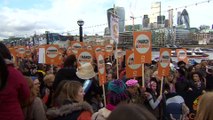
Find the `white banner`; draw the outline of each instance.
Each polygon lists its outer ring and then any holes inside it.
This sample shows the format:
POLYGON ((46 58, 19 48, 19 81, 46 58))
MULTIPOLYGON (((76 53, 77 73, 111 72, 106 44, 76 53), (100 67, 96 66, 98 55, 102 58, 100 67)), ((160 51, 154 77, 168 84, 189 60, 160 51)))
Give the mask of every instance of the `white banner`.
POLYGON ((45 56, 45 48, 39 48, 39 56, 38 63, 46 63, 45 56))
POLYGON ((117 44, 118 44, 119 38, 119 18, 116 16, 112 14, 111 13, 110 23, 111 23, 110 27, 111 37, 116 43, 117 44))

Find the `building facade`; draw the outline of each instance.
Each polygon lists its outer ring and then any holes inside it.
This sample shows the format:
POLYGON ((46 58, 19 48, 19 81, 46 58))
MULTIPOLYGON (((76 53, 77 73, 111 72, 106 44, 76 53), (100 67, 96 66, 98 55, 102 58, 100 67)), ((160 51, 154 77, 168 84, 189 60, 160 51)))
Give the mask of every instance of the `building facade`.
POLYGON ((168 14, 169 26, 171 29, 173 26, 173 9, 169 9, 168 14))
POLYGON ((119 32, 124 32, 125 27, 124 29, 125 23, 125 9, 122 7, 115 7, 115 9, 113 8, 108 9, 107 12, 107 18, 109 31, 110 33, 110 26, 111 22, 110 24, 111 14, 115 12, 115 13, 119 18, 119 32))
POLYGON ((144 15, 142 23, 143 24, 143 28, 148 28, 149 27, 149 23, 150 19, 149 19, 148 15, 144 15))
POLYGON ((182 26, 182 24, 185 28, 190 29, 190 22, 189 15, 186 9, 184 9, 181 14, 179 11, 178 13, 177 17, 178 15, 177 20, 177 24, 178 26, 182 26))
POLYGON ((160 16, 161 14, 161 2, 155 2, 151 4, 151 14, 149 15, 150 17, 150 23, 156 23, 157 21, 157 16, 160 16))

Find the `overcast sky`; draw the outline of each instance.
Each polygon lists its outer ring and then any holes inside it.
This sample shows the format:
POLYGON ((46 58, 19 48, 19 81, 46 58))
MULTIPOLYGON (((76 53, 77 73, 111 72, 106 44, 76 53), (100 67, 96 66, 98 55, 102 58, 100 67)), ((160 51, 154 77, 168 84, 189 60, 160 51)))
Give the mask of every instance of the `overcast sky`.
POLYGON ((84 28, 84 34, 103 34, 104 28, 107 27, 107 23, 106 10, 114 5, 120 6, 125 8, 126 16, 126 24, 132 24, 130 17, 132 14, 136 17, 138 17, 135 21, 135 23, 141 24, 142 18, 139 17, 150 13, 151 4, 152 2, 161 1, 162 10, 162 14, 168 18, 168 13, 166 12, 169 8, 174 8, 174 25, 176 24, 176 20, 177 12, 182 10, 185 8, 180 8, 176 10, 175 8, 179 7, 186 6, 186 10, 188 11, 191 25, 191 27, 198 27, 203 24, 211 26, 213 23, 213 17, 212 13, 213 9, 213 0, 210 0, 210 2, 205 2, 202 4, 194 4, 204 1, 209 1, 207 0, 0 0, 0 39, 4 38, 8 38, 10 36, 20 36, 24 37, 33 35, 35 33, 39 34, 48 31, 53 32, 64 33, 68 32, 73 35, 78 34, 78 29, 77 20, 81 19, 85 21, 84 28), (87 28, 92 25, 94 27, 87 28))

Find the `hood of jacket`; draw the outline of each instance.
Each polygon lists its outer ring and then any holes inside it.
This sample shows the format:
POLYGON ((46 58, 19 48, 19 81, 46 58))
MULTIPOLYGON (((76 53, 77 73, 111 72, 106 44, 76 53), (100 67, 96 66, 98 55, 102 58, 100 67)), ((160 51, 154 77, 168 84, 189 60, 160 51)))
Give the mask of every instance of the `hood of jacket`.
POLYGON ((92 113, 93 113, 93 111, 91 105, 86 102, 78 102, 80 103, 76 103, 68 104, 64 105, 59 108, 52 108, 48 109, 46 113, 48 117, 49 116, 51 118, 57 118, 55 117, 65 116, 72 113, 76 111, 82 110, 83 111, 88 111, 92 113))

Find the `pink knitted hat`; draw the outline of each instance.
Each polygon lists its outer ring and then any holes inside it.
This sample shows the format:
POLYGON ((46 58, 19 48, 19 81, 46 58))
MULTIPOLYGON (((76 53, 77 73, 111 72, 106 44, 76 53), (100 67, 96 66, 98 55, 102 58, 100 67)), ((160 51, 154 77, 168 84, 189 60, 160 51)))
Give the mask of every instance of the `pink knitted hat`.
POLYGON ((135 86, 138 84, 138 81, 134 79, 131 79, 127 81, 126 84, 128 87, 135 86))

